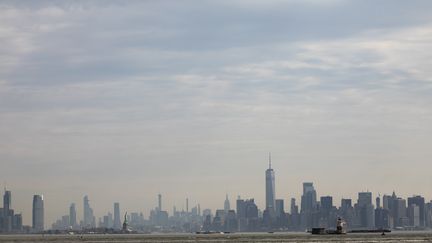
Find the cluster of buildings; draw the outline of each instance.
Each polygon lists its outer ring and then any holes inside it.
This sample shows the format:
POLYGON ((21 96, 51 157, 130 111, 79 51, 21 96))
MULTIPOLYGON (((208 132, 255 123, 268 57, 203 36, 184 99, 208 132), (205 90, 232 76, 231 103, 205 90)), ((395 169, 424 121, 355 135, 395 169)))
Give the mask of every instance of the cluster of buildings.
MULTIPOLYGON (((356 202, 349 198, 342 198, 338 208, 334 203, 333 196, 324 196, 318 197, 312 181, 303 183, 303 191, 299 205, 294 197, 290 199, 290 208, 285 208, 285 199, 277 199, 275 191, 275 173, 271 166, 271 159, 269 159, 269 167, 265 172, 265 206, 264 210, 259 209, 253 198, 245 199, 238 197, 233 208, 227 194, 222 208, 214 211, 210 209, 201 210, 200 203, 190 209, 188 199, 186 199, 186 208, 179 212, 174 206, 171 215, 162 208, 162 195, 158 194, 158 205, 150 213, 148 218, 144 217, 143 213, 132 212, 126 218, 129 226, 137 232, 213 232, 237 232, 276 231, 303 231, 313 228, 334 228, 339 217, 345 220, 349 229, 365 230, 376 229, 418 230, 427 229, 432 229, 432 202, 426 202, 422 196, 413 196, 406 199, 399 197, 395 194, 373 197, 372 192, 359 192, 356 202)), ((84 199, 84 219, 77 228, 88 228, 92 227, 121 229, 120 212, 120 207, 118 203, 114 203, 114 215, 110 211, 106 216, 100 217, 97 226, 93 212, 88 203, 87 195, 84 199)), ((76 228, 76 211, 71 209, 69 216, 64 216, 53 225, 53 229, 59 229, 76 228)), ((70 207, 74 209, 74 204, 70 207)))
POLYGON ((0 233, 9 233, 7 234, 16 233, 31 233, 40 232, 44 230, 44 215, 43 196, 39 195, 34 195, 33 198, 32 223, 32 226, 24 226, 23 223, 22 213, 15 213, 14 209, 12 209, 12 195, 11 191, 5 189, 3 197, 3 208, 0 208, 0 233))
POLYGON ((93 210, 90 205, 90 201, 87 195, 83 197, 83 220, 78 223, 77 216, 77 212, 75 203, 72 203, 69 208, 69 215, 65 215, 52 224, 51 230, 75 230, 77 231, 83 229, 107 228, 114 229, 121 229, 122 225, 120 217, 120 203, 114 203, 114 219, 113 214, 109 213, 101 218, 100 217, 99 222, 97 225, 93 210))
MULTIPOLYGON (((398 197, 394 191, 391 195, 378 196, 374 198, 371 192, 359 192, 356 202, 349 198, 342 198, 338 207, 334 203, 333 196, 322 196, 318 198, 317 193, 312 182, 303 182, 303 191, 299 204, 294 197, 290 199, 290 207, 286 209, 284 199, 276 199, 275 186, 275 173, 271 166, 271 158, 269 158, 269 167, 265 172, 265 208, 261 211, 253 198, 244 199, 239 196, 233 206, 227 194, 223 203, 223 207, 214 211, 210 209, 202 209, 199 203, 189 209, 189 201, 186 197, 186 208, 180 211, 173 207, 171 214, 164 210, 162 204, 162 195, 158 194, 158 204, 150 213, 147 219, 141 212, 133 212, 122 215, 119 202, 113 203, 113 211, 99 218, 95 216, 88 196, 83 197, 83 219, 78 222, 76 204, 72 203, 69 208, 69 214, 63 216, 53 223, 49 230, 58 232, 75 231, 86 232, 86 231, 111 233, 122 232, 126 225, 136 232, 238 232, 277 231, 304 231, 313 228, 334 228, 338 218, 345 219, 348 229, 385 229, 408 230, 421 230, 432 229, 432 201, 426 202, 424 197, 418 195, 406 198, 398 197)), ((3 208, 0 208, 0 233, 36 233, 45 231, 44 222, 44 200, 42 195, 33 195, 32 226, 23 226, 22 214, 14 212, 11 206, 11 192, 6 189, 3 198, 3 208)))

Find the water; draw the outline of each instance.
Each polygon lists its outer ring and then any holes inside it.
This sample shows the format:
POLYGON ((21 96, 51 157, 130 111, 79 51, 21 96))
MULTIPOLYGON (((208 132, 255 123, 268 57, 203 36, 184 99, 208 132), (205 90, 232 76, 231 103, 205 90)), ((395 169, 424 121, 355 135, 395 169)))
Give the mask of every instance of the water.
POLYGON ((208 235, 182 234, 148 234, 126 235, 44 235, 0 235, 0 242, 65 242, 127 242, 208 242, 432 242, 432 232, 393 232, 382 236, 379 234, 358 234, 336 235, 312 235, 304 233, 276 233, 272 234, 266 233, 239 233, 222 235, 218 234, 208 235))

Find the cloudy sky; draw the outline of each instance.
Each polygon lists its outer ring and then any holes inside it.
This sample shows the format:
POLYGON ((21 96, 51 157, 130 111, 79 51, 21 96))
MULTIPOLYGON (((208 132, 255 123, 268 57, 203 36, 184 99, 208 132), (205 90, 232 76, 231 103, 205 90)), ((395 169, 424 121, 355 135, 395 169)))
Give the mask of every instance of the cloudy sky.
POLYGON ((149 209, 156 206, 157 193, 163 193, 165 209, 185 207, 184 198, 189 197, 192 206, 199 202, 202 208, 222 208, 225 193, 229 193, 233 206, 235 197, 255 198, 260 207, 264 207, 264 171, 267 166, 268 152, 272 152, 273 166, 276 172, 276 193, 278 198, 300 197, 302 181, 314 181, 319 195, 333 195, 337 205, 341 197, 356 197, 356 192, 370 190, 376 195, 395 192, 403 197, 420 193, 431 201, 432 172, 432 1, 340 1, 336 0, 260 1, 0 1, 0 179, 12 192, 14 209, 24 213, 24 223, 31 223, 31 200, 33 194, 44 194, 47 225, 68 212, 69 203, 76 202, 82 219, 82 197, 87 193, 98 218, 112 209, 112 203, 118 200, 127 211, 143 211, 147 218, 149 209))

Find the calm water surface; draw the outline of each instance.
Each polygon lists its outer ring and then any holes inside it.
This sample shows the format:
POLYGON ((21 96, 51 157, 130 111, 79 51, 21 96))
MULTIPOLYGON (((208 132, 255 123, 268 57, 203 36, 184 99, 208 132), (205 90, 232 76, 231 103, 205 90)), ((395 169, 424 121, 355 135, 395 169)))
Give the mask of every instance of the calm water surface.
POLYGON ((71 235, 16 235, 0 235, 0 242, 89 242, 178 242, 432 242, 432 232, 393 232, 383 236, 376 234, 358 234, 336 235, 312 235, 304 233, 276 233, 272 234, 264 233, 238 233, 222 235, 217 234, 211 235, 179 234, 148 234, 126 235, 71 235))

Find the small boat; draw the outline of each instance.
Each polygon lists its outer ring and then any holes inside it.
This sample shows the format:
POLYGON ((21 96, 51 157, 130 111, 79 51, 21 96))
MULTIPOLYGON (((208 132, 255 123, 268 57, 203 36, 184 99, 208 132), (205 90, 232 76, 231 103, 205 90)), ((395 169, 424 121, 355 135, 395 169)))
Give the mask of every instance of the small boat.
POLYGON ((346 234, 346 223, 343 219, 339 217, 337 220, 336 226, 336 230, 330 230, 332 229, 327 230, 324 228, 312 228, 312 230, 308 232, 310 232, 312 234, 317 234, 321 235, 328 234, 346 234))

